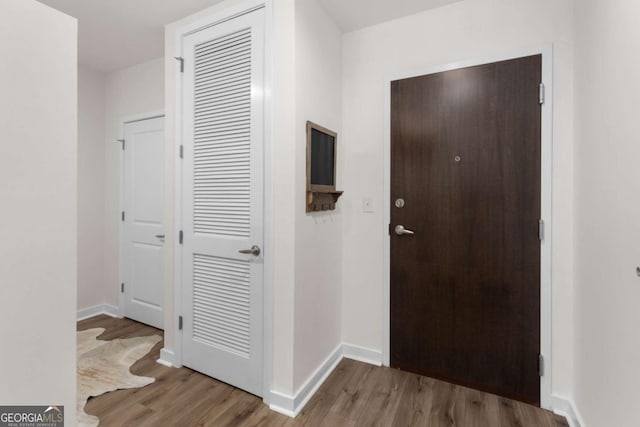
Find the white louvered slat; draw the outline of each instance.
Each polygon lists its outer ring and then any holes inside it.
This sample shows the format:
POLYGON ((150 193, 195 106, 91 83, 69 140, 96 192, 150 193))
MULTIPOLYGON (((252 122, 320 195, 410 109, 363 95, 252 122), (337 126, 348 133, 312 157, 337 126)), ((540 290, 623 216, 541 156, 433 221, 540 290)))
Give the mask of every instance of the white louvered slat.
POLYGON ((194 210, 193 225, 196 233, 249 238, 251 194, 250 188, 251 152, 251 30, 247 29, 196 46, 194 68, 195 77, 194 92, 194 210), (233 209, 223 209, 220 204, 232 200, 236 203, 233 209))
POLYGON ((250 266, 248 262, 221 258, 206 255, 194 254, 193 275, 193 339, 203 343, 245 357, 249 357, 250 349, 250 266))

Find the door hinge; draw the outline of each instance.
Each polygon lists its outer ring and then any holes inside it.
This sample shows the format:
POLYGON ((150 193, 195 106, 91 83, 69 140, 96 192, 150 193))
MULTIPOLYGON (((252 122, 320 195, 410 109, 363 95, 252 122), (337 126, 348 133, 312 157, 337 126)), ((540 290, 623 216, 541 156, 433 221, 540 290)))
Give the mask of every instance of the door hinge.
POLYGON ((184 146, 182 145, 180 145, 179 152, 179 156, 182 160, 184 157, 184 146))
POLYGON ((544 83, 540 83, 539 88, 539 102, 542 106, 545 102, 545 87, 544 83))
POLYGON ((183 235, 184 235, 182 230, 180 230, 179 233, 179 244, 183 244, 183 235))
POLYGON ((116 141, 121 143, 122 147, 122 150, 125 150, 125 139, 120 139, 116 140, 116 141))
POLYGON ((125 220, 125 211, 122 211, 121 214, 121 221, 124 222, 125 220))
POLYGON ((544 220, 540 219, 539 222, 539 231, 538 229, 539 235, 539 240, 542 241, 544 240, 545 230, 545 225, 544 220))
POLYGON ((121 293, 124 293, 125 285, 124 283, 121 283, 121 293))
POLYGON ((180 72, 183 73, 184 71, 184 58, 180 57, 174 57, 178 62, 179 60, 180 66, 180 72))
POLYGON ((541 354, 539 354, 538 357, 538 372, 540 377, 543 377, 544 375, 545 366, 544 363, 544 356, 541 354))
POLYGON ((391 224, 388 224, 388 234, 391 235, 392 233, 392 228, 391 224))
POLYGON ((181 330, 183 329, 183 317, 180 315, 178 318, 178 329, 181 330))

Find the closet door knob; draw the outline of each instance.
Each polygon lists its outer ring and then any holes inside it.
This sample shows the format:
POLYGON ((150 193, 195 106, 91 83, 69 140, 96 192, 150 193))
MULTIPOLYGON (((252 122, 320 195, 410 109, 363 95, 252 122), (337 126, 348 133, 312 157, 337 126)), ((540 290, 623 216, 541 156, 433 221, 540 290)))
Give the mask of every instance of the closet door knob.
POLYGON ((244 254, 249 254, 257 257, 258 256, 260 255, 261 251, 260 247, 256 245, 253 245, 251 249, 247 249, 238 251, 239 253, 244 254))

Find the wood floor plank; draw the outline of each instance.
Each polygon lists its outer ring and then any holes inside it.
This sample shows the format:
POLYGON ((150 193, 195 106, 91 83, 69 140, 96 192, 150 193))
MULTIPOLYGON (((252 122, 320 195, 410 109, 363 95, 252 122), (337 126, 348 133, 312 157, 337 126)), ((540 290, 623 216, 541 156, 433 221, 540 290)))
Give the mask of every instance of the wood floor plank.
POLYGON ((355 365, 356 371, 349 381, 347 382, 339 393, 330 409, 330 414, 342 417, 348 417, 351 419, 358 420, 361 414, 365 409, 366 403, 362 397, 367 391, 366 386, 375 368, 374 366, 363 364, 355 365))
POLYGON ((135 402, 132 402, 117 411, 112 411, 104 416, 99 417, 100 419, 100 426, 104 425, 132 426, 137 426, 145 419, 152 415, 153 411, 145 406, 135 402))
POLYGON ((441 426, 448 426, 455 425, 455 423, 453 412, 455 402, 457 387, 458 386, 440 381, 433 380, 432 394, 433 393, 428 425, 441 426))
POLYGON ((362 371, 358 368, 361 364, 352 360, 344 359, 336 368, 333 374, 328 377, 324 383, 296 418, 298 425, 303 425, 313 427, 322 425, 328 417, 341 416, 336 414, 335 402, 340 395, 345 392, 345 387, 350 383, 357 382, 362 371))
MULTIPOLYGON (((135 363, 130 369, 133 374, 157 378, 155 382, 143 388, 115 391, 90 399, 85 410, 101 419, 100 426, 170 427, 215 426, 307 427, 414 426, 443 427, 569 427, 565 419, 548 411, 522 403, 422 376, 390 368, 378 367, 347 359, 342 360, 297 417, 293 419, 270 410, 259 398, 187 368, 169 368, 155 362, 164 343, 160 342, 146 355, 135 363)), ((77 329, 106 328, 100 339, 105 340, 150 335, 162 335, 162 331, 127 319, 118 319, 107 316, 98 316, 78 322, 77 329)))
POLYGON ((385 368, 379 368, 373 370, 370 384, 364 389, 368 391, 362 397, 366 405, 366 407, 358 421, 358 425, 379 426, 386 426, 391 425, 396 413, 400 401, 399 397, 403 390, 406 380, 406 376, 398 375, 393 369, 385 368))
POLYGON ((357 368, 358 363, 352 361, 347 360, 337 366, 334 372, 338 372, 338 375, 331 375, 320 388, 297 417, 292 421, 291 426, 319 427, 324 426, 335 426, 354 427, 358 425, 355 416, 345 416, 342 411, 337 410, 336 402, 351 390, 354 384, 358 382, 363 370, 357 368))
POLYGON ((432 386, 435 380, 429 378, 399 371, 398 375, 405 377, 404 386, 400 396, 396 414, 392 423, 394 427, 427 425, 431 411, 433 396, 432 386))
MULTIPOLYGON (((498 397, 498 406, 500 415, 500 419, 502 426, 507 427, 520 427, 526 425, 523 421, 517 407, 518 403, 512 400, 502 397, 498 397)), ((538 418, 535 422, 538 424, 542 421, 538 418)))
POLYGON ((291 426, 293 421, 291 418, 281 414, 275 413, 266 405, 261 405, 240 425, 248 427, 286 427, 291 426))
POLYGON ((492 420, 489 408, 489 402, 487 398, 487 394, 482 392, 464 387, 460 387, 458 391, 461 397, 464 401, 464 407, 465 409, 460 421, 460 425, 472 427, 492 427, 492 422, 497 422, 497 420, 492 420))

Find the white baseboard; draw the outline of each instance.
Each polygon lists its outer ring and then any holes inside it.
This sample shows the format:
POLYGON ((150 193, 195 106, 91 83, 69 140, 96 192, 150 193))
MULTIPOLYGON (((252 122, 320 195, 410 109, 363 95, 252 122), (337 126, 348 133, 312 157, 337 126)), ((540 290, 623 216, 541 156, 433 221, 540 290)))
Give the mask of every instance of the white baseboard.
POLYGON ((586 426, 575 404, 572 399, 563 397, 556 395, 552 395, 551 399, 552 401, 552 408, 554 413, 565 417, 569 423, 570 427, 586 427, 586 426))
POLYGON ((331 373, 332 373, 342 359, 342 345, 338 345, 330 355, 316 370, 308 379, 298 391, 294 400, 295 414, 297 415, 320 387, 331 373))
POLYGON ((351 344, 343 343, 343 357, 354 360, 370 364, 377 366, 382 366, 382 353, 379 351, 351 344))
POLYGON ((287 416, 293 418, 297 415, 302 408, 297 411, 295 409, 295 398, 294 396, 279 392, 275 390, 270 390, 270 399, 269 408, 274 411, 287 416))
POLYGON ((381 352, 354 345, 342 343, 334 350, 298 390, 294 395, 290 395, 274 390, 270 391, 270 409, 290 417, 296 417, 336 367, 343 358, 347 358, 378 366, 381 366, 382 356, 381 352))
POLYGON ((119 313, 118 307, 108 304, 103 304, 77 310, 77 321, 84 320, 102 314, 110 316, 116 318, 121 317, 119 313))
POLYGON ((343 345, 338 345, 334 350, 298 390, 293 396, 275 391, 271 392, 270 408, 275 411, 294 418, 300 412, 342 359, 343 345))
POLYGON ((160 349, 160 357, 156 362, 162 365, 169 367, 178 367, 175 362, 175 355, 172 351, 165 348, 160 349))

